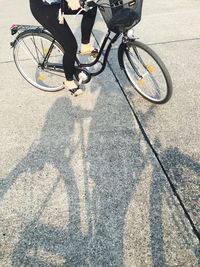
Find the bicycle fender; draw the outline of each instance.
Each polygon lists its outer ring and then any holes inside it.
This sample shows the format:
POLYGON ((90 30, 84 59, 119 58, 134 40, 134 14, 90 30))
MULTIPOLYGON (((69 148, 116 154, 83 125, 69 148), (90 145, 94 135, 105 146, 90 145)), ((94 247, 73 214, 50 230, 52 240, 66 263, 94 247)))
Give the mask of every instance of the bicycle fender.
POLYGON ((128 40, 128 42, 124 43, 126 42, 122 42, 119 47, 118 50, 118 58, 119 64, 122 70, 124 70, 123 58, 123 54, 125 50, 127 47, 135 42, 135 40, 130 40, 132 39, 128 40))
POLYGON ((123 43, 121 43, 118 49, 118 59, 119 65, 122 71, 124 69, 123 58, 123 52, 125 48, 125 44, 123 43))
POLYGON ((15 40, 9 44, 12 46, 10 47, 14 48, 14 47, 18 41, 20 39, 21 39, 22 36, 32 33, 45 33, 45 34, 50 36, 51 38, 52 36, 48 31, 41 27, 36 27, 38 28, 24 30, 23 32, 19 33, 15 40))
POLYGON ((125 69, 124 68, 123 59, 123 54, 126 47, 126 44, 122 42, 119 47, 118 50, 118 60, 121 70, 125 69))

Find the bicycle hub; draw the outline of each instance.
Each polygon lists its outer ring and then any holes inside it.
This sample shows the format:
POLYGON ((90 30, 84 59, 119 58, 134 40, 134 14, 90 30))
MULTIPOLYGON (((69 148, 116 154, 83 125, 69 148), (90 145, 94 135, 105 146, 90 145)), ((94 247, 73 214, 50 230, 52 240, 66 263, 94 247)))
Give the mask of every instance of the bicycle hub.
POLYGON ((89 82, 91 78, 91 74, 85 69, 77 69, 75 73, 75 76, 79 84, 85 84, 89 82))

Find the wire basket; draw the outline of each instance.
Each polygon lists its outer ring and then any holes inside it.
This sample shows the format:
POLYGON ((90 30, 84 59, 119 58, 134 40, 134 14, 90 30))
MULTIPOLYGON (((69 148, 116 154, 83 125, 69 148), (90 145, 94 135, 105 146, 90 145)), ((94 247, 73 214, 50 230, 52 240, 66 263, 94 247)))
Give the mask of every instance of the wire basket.
POLYGON ((138 24, 141 19, 142 9, 143 0, 100 0, 98 1, 99 9, 107 25, 108 29, 116 33, 123 32, 127 31, 133 27, 137 24, 138 24))

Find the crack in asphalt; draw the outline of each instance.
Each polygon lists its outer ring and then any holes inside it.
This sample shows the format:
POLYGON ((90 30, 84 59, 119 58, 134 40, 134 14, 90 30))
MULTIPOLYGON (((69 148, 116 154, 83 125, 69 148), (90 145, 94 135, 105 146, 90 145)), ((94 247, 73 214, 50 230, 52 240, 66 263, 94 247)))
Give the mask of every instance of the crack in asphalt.
POLYGON ((112 68, 112 67, 108 60, 108 66, 115 78, 115 79, 119 86, 131 110, 136 120, 139 127, 146 142, 150 148, 158 162, 161 168, 163 173, 165 176, 166 177, 171 189, 172 189, 174 195, 178 201, 183 211, 185 216, 189 222, 192 228, 194 234, 197 238, 200 243, 200 233, 197 228, 182 200, 176 188, 166 170, 162 162, 159 157, 159 156, 151 142, 145 130, 142 125, 142 123, 139 118, 136 111, 134 109, 126 93, 117 76, 112 68))
MULTIPOLYGON (((159 157, 159 156, 151 142, 145 130, 142 125, 142 123, 139 118, 136 111, 134 109, 125 91, 113 69, 111 65, 107 59, 107 62, 108 66, 121 90, 133 114, 139 127, 146 142, 150 148, 158 162, 161 168, 163 173, 167 179, 174 196, 175 196, 179 203, 182 209, 185 216, 189 222, 192 228, 194 234, 197 238, 200 243, 200 233, 197 228, 189 213, 176 189, 176 188, 166 170, 162 162, 159 157)), ((157 45, 162 44, 186 42, 187 41, 200 40, 200 38, 194 38, 192 39, 185 39, 173 41, 168 41, 164 42, 147 44, 148 45, 157 45)), ((97 39, 94 34, 93 32, 92 34, 93 36, 98 45, 100 46, 100 45, 97 39)), ((116 47, 111 50, 116 50, 119 48, 117 47, 116 47)))

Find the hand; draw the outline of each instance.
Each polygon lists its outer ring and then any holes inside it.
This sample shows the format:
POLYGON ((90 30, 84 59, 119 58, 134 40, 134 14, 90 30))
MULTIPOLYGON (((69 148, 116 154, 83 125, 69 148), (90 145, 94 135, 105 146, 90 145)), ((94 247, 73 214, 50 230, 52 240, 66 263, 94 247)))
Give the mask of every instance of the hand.
POLYGON ((72 10, 76 10, 80 8, 81 7, 80 4, 79 0, 68 0, 67 3, 68 3, 68 7, 72 10))

